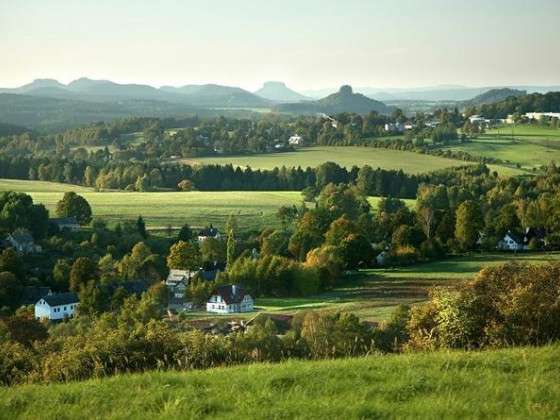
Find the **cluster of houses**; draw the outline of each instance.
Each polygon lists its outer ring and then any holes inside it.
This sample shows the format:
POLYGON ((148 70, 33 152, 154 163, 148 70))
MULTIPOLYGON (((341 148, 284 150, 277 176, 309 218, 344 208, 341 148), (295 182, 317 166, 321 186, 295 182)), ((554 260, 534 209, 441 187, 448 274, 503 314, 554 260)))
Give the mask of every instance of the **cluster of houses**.
POLYGON ((389 123, 385 123, 384 128, 385 132, 396 133, 402 133, 407 130, 411 130, 414 128, 414 124, 410 122, 397 122, 391 123, 393 122, 389 123))

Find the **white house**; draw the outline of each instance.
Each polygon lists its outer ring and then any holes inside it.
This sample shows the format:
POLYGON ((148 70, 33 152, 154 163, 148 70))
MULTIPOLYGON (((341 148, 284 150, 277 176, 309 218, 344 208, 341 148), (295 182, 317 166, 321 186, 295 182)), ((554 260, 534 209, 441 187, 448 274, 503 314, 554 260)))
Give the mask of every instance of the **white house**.
POLYGON ((76 311, 79 301, 78 296, 74 293, 70 292, 68 293, 52 294, 42 297, 35 305, 35 318, 38 319, 61 320, 68 318, 73 317, 76 311))
POLYGON ((19 254, 28 254, 41 252, 41 247, 35 244, 32 236, 28 230, 20 229, 7 236, 6 240, 10 246, 14 248, 19 254))
POLYGON ((296 146, 302 145, 303 143, 303 138, 300 136, 296 134, 296 135, 291 136, 288 141, 289 145, 296 146))
POLYGON ((514 234, 510 230, 504 235, 503 239, 498 242, 497 249, 505 251, 516 251, 523 250, 524 246, 523 239, 514 234))
POLYGON ((224 285, 216 288, 212 293, 207 303, 207 312, 210 312, 223 314, 243 312, 249 312, 253 311, 254 303, 253 298, 248 294, 244 290, 240 285, 224 285))

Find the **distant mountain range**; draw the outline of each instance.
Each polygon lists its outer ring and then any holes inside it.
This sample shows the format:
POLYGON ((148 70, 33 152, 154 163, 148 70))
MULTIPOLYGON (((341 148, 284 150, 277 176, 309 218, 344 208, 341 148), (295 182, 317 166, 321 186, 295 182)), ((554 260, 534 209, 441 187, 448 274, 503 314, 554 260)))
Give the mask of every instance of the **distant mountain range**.
POLYGON ((301 101, 312 100, 312 98, 303 95, 287 87, 284 82, 274 81, 264 82, 264 86, 255 92, 256 95, 269 100, 279 102, 297 102, 301 101))
POLYGON ((358 93, 354 93, 350 86, 346 85, 340 88, 338 92, 316 101, 311 101, 278 105, 275 109, 282 112, 303 113, 320 113, 333 114, 343 112, 351 112, 364 114, 373 111, 383 114, 389 114, 394 108, 390 107, 383 103, 372 99, 358 93))
POLYGON ((51 79, 39 79, 29 84, 13 89, 0 89, 0 93, 22 94, 52 98, 77 100, 89 102, 112 102, 124 100, 139 100, 160 101, 203 108, 220 107, 264 107, 272 105, 269 101, 241 88, 209 84, 205 85, 190 85, 177 88, 166 86, 159 89, 148 85, 134 84, 120 84, 106 80, 94 80, 86 78, 80 78, 66 85, 51 79))
POLYGON ((367 113, 374 110, 385 115, 393 111, 394 106, 386 105, 385 101, 409 111, 414 111, 412 103, 419 103, 423 111, 429 111, 436 106, 441 106, 438 101, 454 102, 459 106, 478 105, 499 101, 513 95, 517 96, 532 92, 560 91, 560 86, 531 86, 497 89, 456 86, 441 86, 430 88, 404 89, 388 89, 382 92, 373 88, 358 88, 356 94, 350 86, 344 86, 338 91, 314 100, 310 98, 319 94, 323 95, 324 91, 309 92, 307 96, 290 89, 282 82, 266 82, 262 88, 253 93, 238 87, 225 86, 213 84, 156 87, 139 84, 121 84, 106 80, 96 80, 81 78, 67 84, 51 79, 38 79, 28 84, 13 89, 0 89, 0 123, 5 125, 0 132, 19 132, 21 127, 51 130, 69 127, 91 122, 133 116, 178 117, 188 114, 218 115, 223 114, 247 116, 253 109, 266 108, 281 112, 306 114, 317 113, 335 114, 341 112, 367 113))
MULTIPOLYGON (((560 91, 560 85, 556 85, 540 86, 536 85, 518 86, 500 86, 478 87, 471 87, 455 85, 444 85, 438 86, 412 88, 386 88, 364 87, 356 87, 355 91, 377 100, 384 101, 467 101, 490 90, 496 89, 507 88, 527 91, 527 93, 545 93, 553 91, 560 91)), ((302 91, 302 94, 317 99, 337 91, 334 88, 310 91, 302 91)))

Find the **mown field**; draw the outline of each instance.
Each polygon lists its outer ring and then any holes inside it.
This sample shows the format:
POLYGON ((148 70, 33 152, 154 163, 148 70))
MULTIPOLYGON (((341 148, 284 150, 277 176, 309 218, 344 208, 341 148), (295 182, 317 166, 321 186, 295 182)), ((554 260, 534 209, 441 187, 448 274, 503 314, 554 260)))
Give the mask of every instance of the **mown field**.
POLYGON ((244 167, 249 166, 253 168, 270 169, 283 166, 290 167, 316 167, 327 161, 332 161, 348 168, 355 166, 361 167, 367 164, 375 168, 391 169, 402 170, 407 173, 422 173, 455 166, 466 165, 463 161, 448 159, 434 156, 388 149, 365 147, 336 147, 318 146, 299 149, 293 152, 273 153, 237 156, 206 157, 183 161, 189 163, 214 164, 231 164, 244 167))
POLYGON ((65 419, 88 418, 121 419, 289 419, 296 418, 317 419, 470 418, 547 419, 558 418, 560 411, 560 346, 556 344, 537 348, 517 348, 478 352, 446 351, 365 357, 325 361, 290 361, 277 364, 260 364, 186 372, 152 372, 57 385, 26 385, 0 389, 0 419, 65 419))
POLYGON ((491 157, 518 164, 525 169, 531 170, 547 164, 552 161, 560 162, 560 129, 555 129, 529 125, 521 125, 514 128, 506 126, 488 131, 471 142, 447 147, 445 149, 457 151, 464 151, 476 156, 491 157))
MULTIPOLYGON (((83 187, 49 182, 12 180, 0 179, 0 192, 8 190, 26 192, 30 194, 35 202, 44 204, 53 216, 58 202, 66 191, 77 191, 91 204, 94 217, 101 218, 111 223, 128 220, 134 220, 140 215, 144 218, 149 228, 181 227, 185 222, 196 227, 203 227, 210 223, 222 229, 230 215, 236 216, 239 226, 242 230, 259 229, 266 227, 278 227, 280 223, 276 216, 277 209, 285 205, 301 205, 303 199, 301 193, 293 191, 283 192, 256 192, 252 191, 242 192, 229 191, 211 192, 128 192, 118 191, 96 192, 91 189, 83 187)), ((374 208, 380 199, 376 197, 370 197, 370 203, 374 208)), ((409 205, 413 205, 414 200, 405 200, 409 205)))
MULTIPOLYGON (((258 311, 275 314, 293 315, 300 311, 317 310, 333 312, 348 312, 353 313, 368 321, 379 322, 389 319, 396 307, 401 304, 411 305, 427 300, 429 288, 437 286, 452 286, 463 280, 473 278, 482 268, 512 261, 533 264, 543 264, 549 262, 560 261, 560 252, 553 253, 530 253, 516 254, 510 253, 476 254, 416 265, 404 268, 389 268, 364 270, 348 275, 345 279, 344 284, 331 291, 319 295, 302 298, 257 298, 255 304, 258 311)), ((223 317, 203 312, 192 312, 187 314, 188 319, 218 319, 223 317)), ((234 318, 253 318, 255 313, 236 314, 234 318)))

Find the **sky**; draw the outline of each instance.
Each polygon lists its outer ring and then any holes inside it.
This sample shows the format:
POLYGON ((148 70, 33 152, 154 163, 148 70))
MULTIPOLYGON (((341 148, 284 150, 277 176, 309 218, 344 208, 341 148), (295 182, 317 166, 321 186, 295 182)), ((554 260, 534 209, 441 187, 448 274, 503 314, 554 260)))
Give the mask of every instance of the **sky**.
POLYGON ((16 87, 37 78, 53 78, 65 83, 80 77, 111 80, 122 83, 144 83, 156 86, 213 83, 238 86, 254 91, 266 80, 280 80, 299 90, 329 88, 341 85, 399 88, 453 84, 475 86, 560 84, 560 0, 321 0, 128 0, 0 0, 0 87, 16 87))

